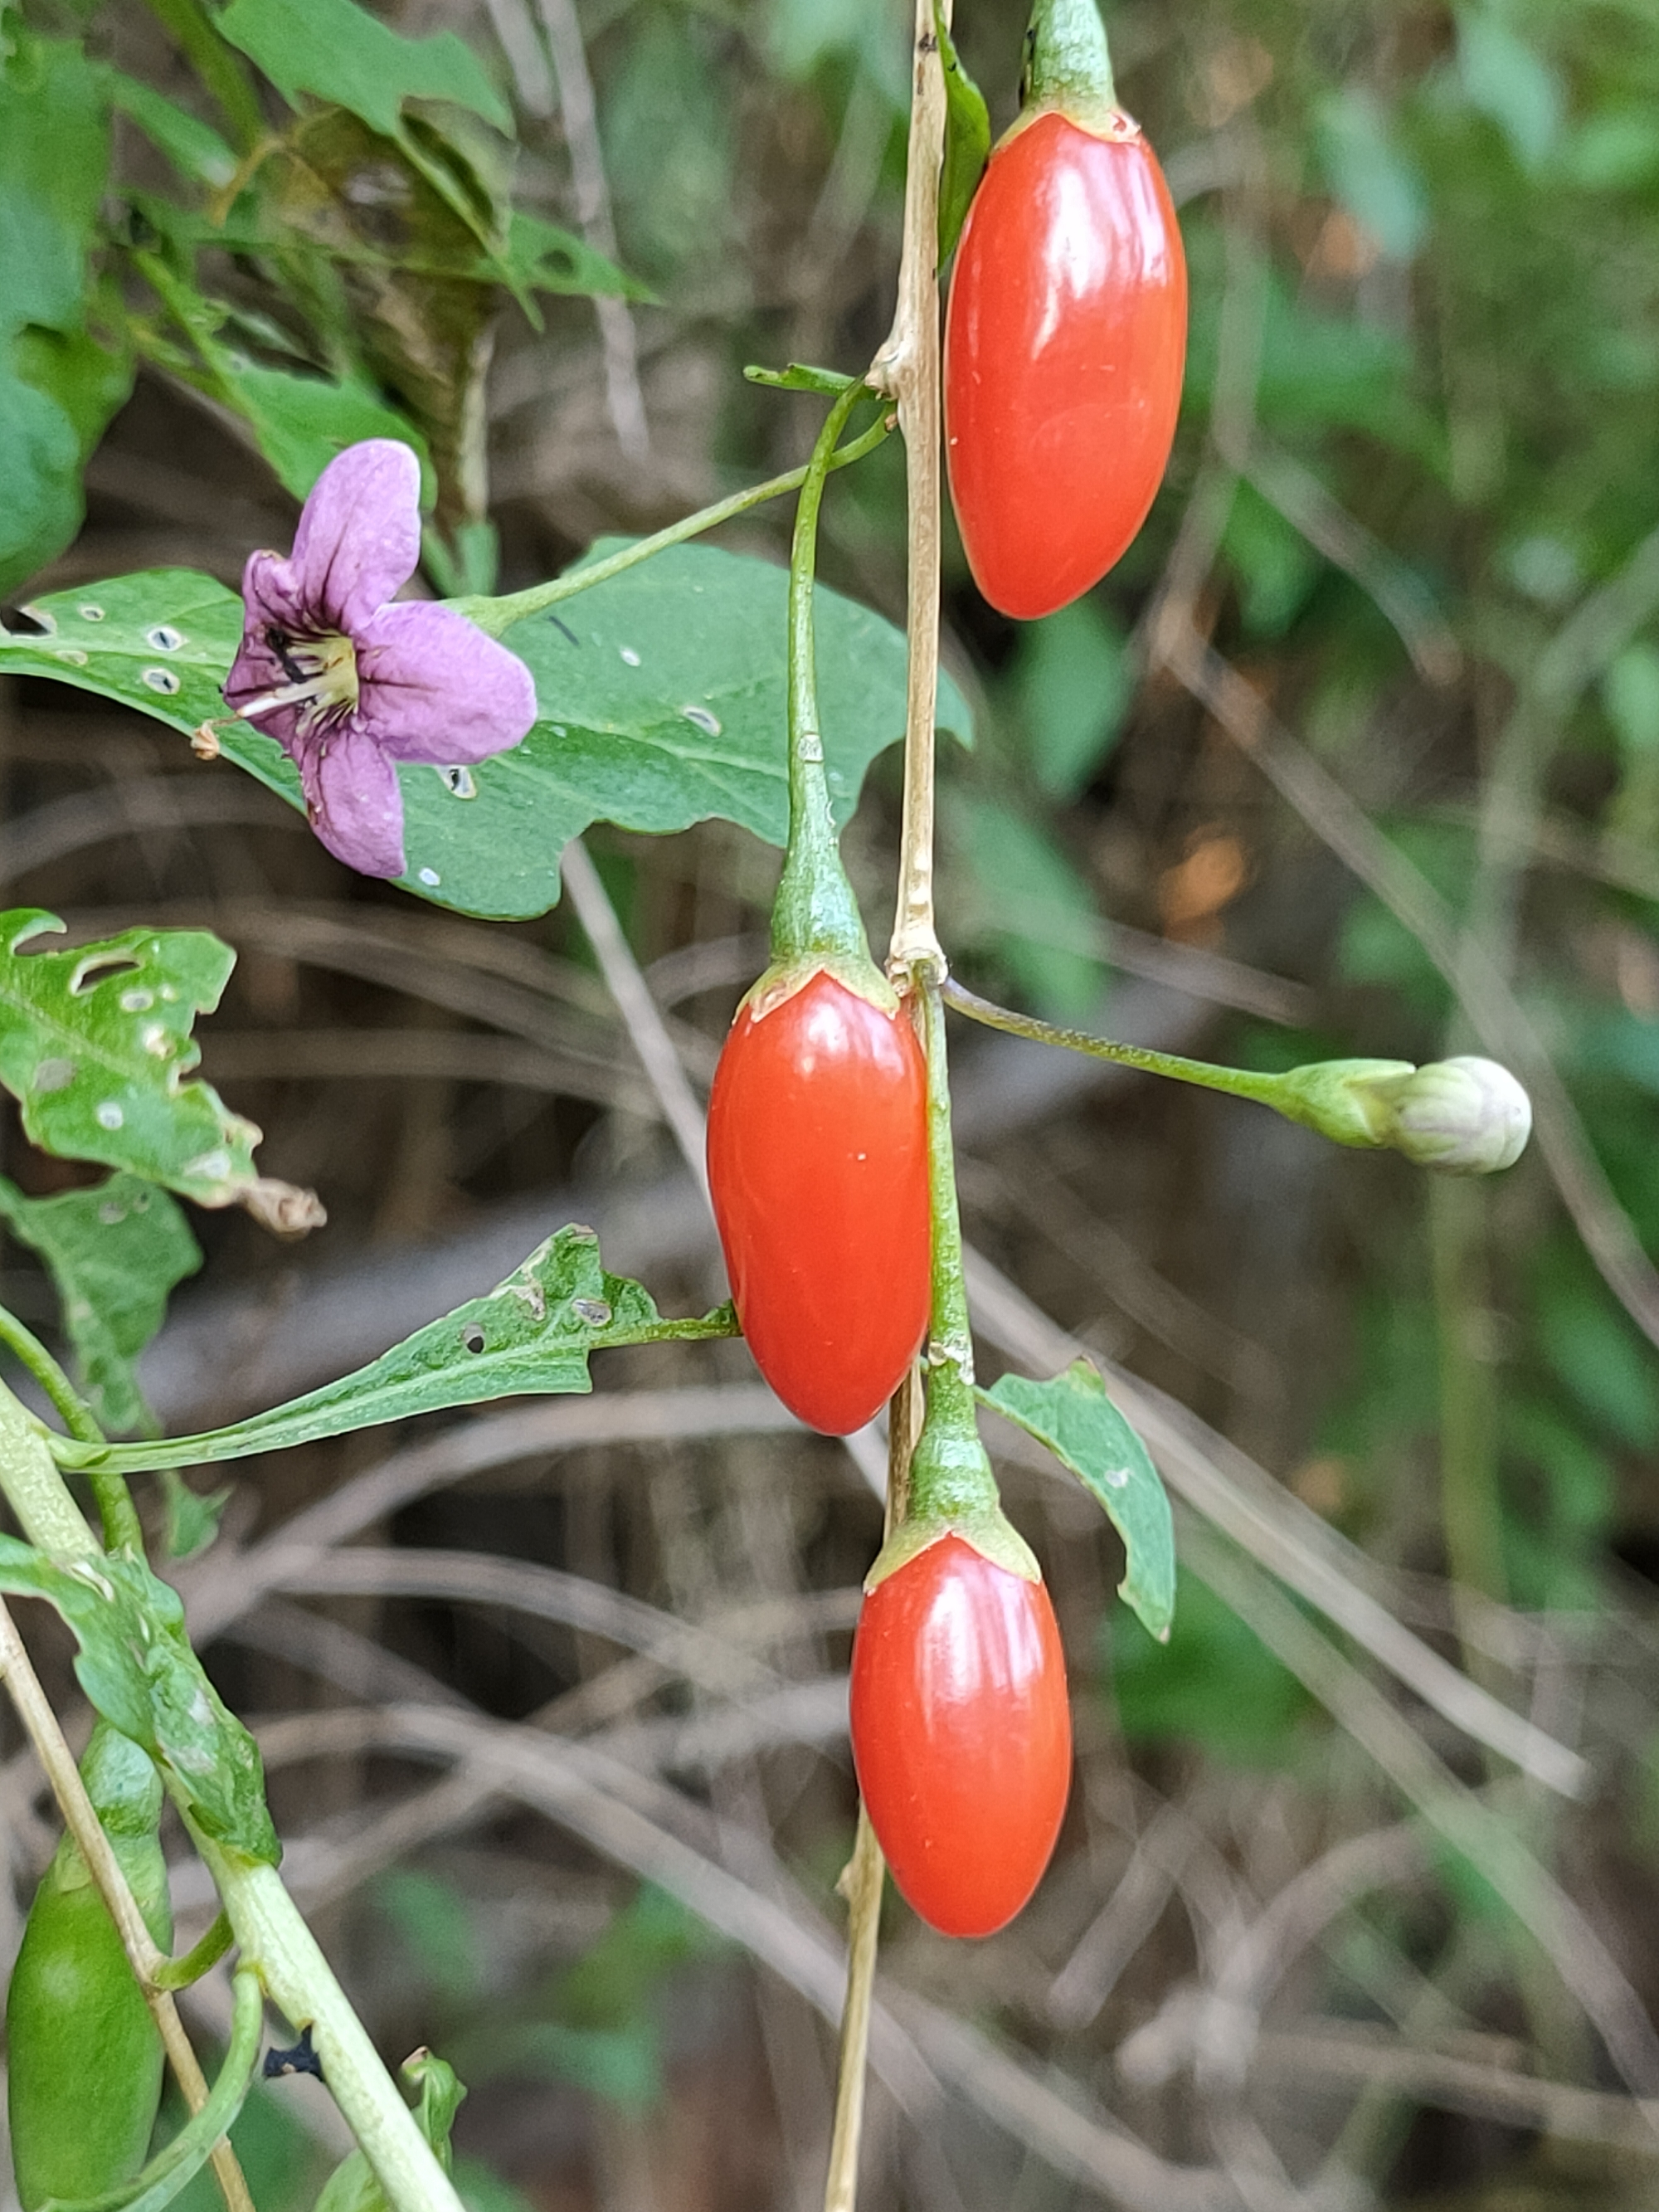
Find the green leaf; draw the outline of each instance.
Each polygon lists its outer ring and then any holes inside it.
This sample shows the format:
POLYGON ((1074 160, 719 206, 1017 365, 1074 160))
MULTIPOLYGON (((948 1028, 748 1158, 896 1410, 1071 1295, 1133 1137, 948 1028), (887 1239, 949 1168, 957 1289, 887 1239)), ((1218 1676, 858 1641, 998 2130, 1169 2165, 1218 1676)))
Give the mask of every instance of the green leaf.
POLYGON ((160 1470, 164 1506, 164 1544, 167 1558, 181 1561, 193 1557, 214 1541, 224 1509, 234 1494, 234 1486, 224 1485, 202 1494, 192 1490, 176 1469, 160 1470))
POLYGON ((1559 133, 1565 113, 1565 94, 1556 70, 1492 14, 1466 8, 1457 16, 1458 72, 1466 99, 1501 129, 1522 167, 1536 171, 1548 156, 1559 133))
POLYGON ((1109 1650, 1112 1688, 1124 1735, 1134 1742, 1176 1742, 1198 1746, 1231 1765, 1274 1768, 1287 1764, 1314 1703, 1302 1684, 1268 1651, 1248 1625, 1190 1573, 1179 1573, 1171 1633, 1162 1650, 1152 1645, 1116 1612, 1103 1621, 1103 1641, 1109 1650))
POLYGON ((389 1870, 374 1885, 374 1901, 392 1925, 430 1987, 453 2006, 466 2007, 477 2002, 483 1990, 477 1934, 469 1899, 456 1884, 429 1873, 404 1867, 389 1870))
POLYGON ((507 280, 527 289, 561 295, 612 295, 647 301, 655 298, 650 289, 574 234, 524 210, 514 210, 509 216, 506 244, 497 265, 507 280))
POLYGON ((991 137, 988 111, 982 93, 963 68, 938 1, 934 0, 934 23, 943 65, 946 100, 945 135, 938 200, 939 260, 942 267, 956 246, 972 200, 988 161, 991 137))
POLYGON ((1125 635, 1095 599, 1087 596, 1046 618, 1022 627, 1014 673, 1014 694, 1036 781, 1047 797, 1068 802, 1077 798, 1112 749, 1135 688, 1125 635))
POLYGON ((0 334, 0 594, 7 593, 71 542, 82 516, 81 453, 73 423, 55 400, 17 374, 15 340, 0 334))
POLYGON ((109 167, 109 125, 99 72, 74 42, 41 40, 12 21, 0 37, 0 594, 9 591, 66 546, 78 529, 82 512, 81 473, 86 455, 131 384, 131 362, 108 353, 85 334, 89 246, 109 167))
POLYGON ((260 1134, 253 1125, 228 1110, 210 1085, 182 1079, 201 1056, 191 1033, 195 1016, 216 1008, 236 956, 207 932, 135 930, 70 951, 22 952, 22 943, 63 923, 38 909, 15 909, 0 915, 0 1080, 19 1101, 28 1138, 51 1153, 128 1170, 211 1207, 228 1205, 257 1179, 251 1152, 260 1134))
MULTIPOLYGON (((781 847, 787 832, 785 680, 787 572, 768 562, 698 545, 674 548, 507 631, 504 641, 528 663, 538 684, 538 720, 523 744, 458 776, 421 765, 400 769, 406 819, 407 890, 461 912, 525 919, 545 912, 560 896, 558 854, 597 819, 651 833, 679 830, 710 816, 727 818, 781 847)), ((242 632, 240 598, 190 570, 157 571, 40 598, 26 611, 49 628, 42 636, 0 634, 0 672, 48 676, 122 701, 186 733, 225 711, 219 690, 242 632), (164 651, 153 642, 158 634, 178 637, 164 651)), ((821 586, 817 596, 820 701, 830 788, 838 823, 851 817, 870 760, 903 734, 907 653, 902 634, 872 611, 821 586)), ((223 754, 298 807, 298 775, 273 738, 235 723, 222 733, 223 754)), ((970 743, 972 713, 948 677, 939 687, 939 724, 970 743)), ((589 556, 599 559, 626 541, 604 540, 589 556)))
POLYGON ((593 1231, 573 1224, 544 1243, 495 1290, 433 1322, 369 1365, 288 1404, 206 1435, 96 1449, 53 1437, 53 1449, 66 1466, 107 1465, 131 1473, 191 1465, 290 1446, 422 1413, 518 1395, 586 1393, 592 1389, 587 1362, 594 1351, 626 1345, 726 1337, 738 1334, 729 1305, 699 1317, 664 1318, 642 1285, 605 1272, 593 1231))
POLYGON ((1247 481, 1237 484, 1224 538, 1224 549, 1236 576, 1245 629, 1254 637, 1277 639, 1284 635, 1304 605, 1321 573, 1322 561, 1298 531, 1247 481))
POLYGON ((9 333, 32 322, 64 331, 81 327, 86 289, 88 247, 109 171, 109 135, 105 100, 98 71, 76 42, 42 40, 22 29, 12 16, 6 26, 7 52, 0 64, 0 333, 9 333))
POLYGON ((349 0, 233 0, 216 21, 220 33, 256 63, 293 107, 303 92, 344 106, 383 136, 400 137, 403 102, 410 99, 447 100, 469 109, 510 136, 512 116, 473 53, 452 30, 418 39, 403 37, 349 0))
POLYGON ((239 166, 234 150, 216 130, 144 82, 112 67, 106 71, 105 83, 113 107, 127 116, 184 179, 217 191, 231 181, 239 166))
POLYGON ((73 1190, 45 1199, 31 1199, 0 1176, 0 1212, 15 1237, 44 1258, 58 1296, 65 1332, 74 1347, 86 1396, 100 1426, 112 1434, 154 1426, 136 1378, 136 1361, 161 1325, 171 1289, 201 1266, 201 1253, 182 1211, 165 1191, 137 1176, 119 1172, 94 1188, 73 1190))
POLYGON ((61 332, 33 324, 8 338, 0 334, 0 593, 7 592, 65 548, 78 532, 83 514, 82 471, 106 423, 131 392, 134 364, 129 351, 106 348, 86 331, 61 332))
POLYGON ((1176 1595, 1176 1565, 1172 1518, 1166 1493, 1144 1443, 1109 1397, 1098 1371, 1087 1360, 1079 1360, 1062 1376, 1045 1383, 1008 1374, 979 1397, 1048 1447, 1096 1495, 1125 1544, 1127 1571, 1119 1592, 1152 1635, 1163 1642, 1169 1637, 1176 1595))
POLYGON ((750 364, 742 371, 746 380, 766 388, 788 391, 808 392, 826 396, 838 396, 857 380, 841 372, 792 362, 781 370, 750 364))
POLYGON ((431 477, 424 439, 410 422, 362 383, 297 374, 262 365, 216 349, 213 374, 222 395, 251 425, 261 452, 286 490, 303 500, 329 462, 348 446, 372 438, 388 438, 409 444, 423 461, 423 477, 431 477))
MULTIPOLYGON (((226 709, 220 689, 240 639, 243 617, 242 599, 212 578, 185 569, 162 568, 42 596, 25 610, 40 633, 0 631, 0 673, 56 678, 136 708, 187 733, 226 709)), ((285 794, 298 801, 300 785, 295 773, 285 794)), ((275 781, 278 770, 272 761, 262 780, 275 781)), ((268 754, 281 761, 280 749, 267 740, 268 754)), ((0 440, 0 467, 3 467, 4 445, 0 440)))
POLYGON ((1093 947, 1101 942, 1100 925, 1091 890, 1071 862, 1045 830, 1002 802, 975 796, 952 805, 949 817, 954 843, 966 860, 973 880, 968 927, 981 940, 989 944, 1024 997, 1046 1017, 1063 1022, 1083 1019, 1097 1008, 1104 980, 1103 964, 1093 947))
POLYGON ((1385 254, 1399 261, 1411 260, 1422 243, 1430 224, 1427 197, 1418 170, 1395 140, 1388 112, 1369 88, 1350 83, 1327 99, 1320 116, 1319 144, 1324 170, 1334 194, 1372 236, 1385 254))
POLYGON ((100 1715, 169 1770, 184 1791, 193 1816, 208 1835, 252 1860, 275 1865, 281 1850, 266 1808, 261 1762, 254 1741, 223 1705, 191 1648, 179 1595, 135 1557, 123 1553, 62 1568, 20 1540, 0 1535, 0 1591, 46 1599, 70 1627, 80 1648, 74 1667, 82 1689, 100 1715))

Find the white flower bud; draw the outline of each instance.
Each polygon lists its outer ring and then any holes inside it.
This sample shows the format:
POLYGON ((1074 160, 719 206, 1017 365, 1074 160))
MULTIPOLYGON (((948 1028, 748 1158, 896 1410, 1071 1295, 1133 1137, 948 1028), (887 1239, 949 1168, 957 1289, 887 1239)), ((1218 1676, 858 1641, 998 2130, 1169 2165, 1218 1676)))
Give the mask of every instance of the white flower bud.
POLYGON ((1506 1068, 1481 1056, 1464 1055, 1419 1067, 1413 1074, 1376 1085, 1376 1092, 1387 1107, 1389 1127, 1386 1141, 1416 1164, 1462 1175, 1486 1174, 1511 1166, 1524 1149, 1531 1130, 1531 1104, 1526 1091, 1506 1068))

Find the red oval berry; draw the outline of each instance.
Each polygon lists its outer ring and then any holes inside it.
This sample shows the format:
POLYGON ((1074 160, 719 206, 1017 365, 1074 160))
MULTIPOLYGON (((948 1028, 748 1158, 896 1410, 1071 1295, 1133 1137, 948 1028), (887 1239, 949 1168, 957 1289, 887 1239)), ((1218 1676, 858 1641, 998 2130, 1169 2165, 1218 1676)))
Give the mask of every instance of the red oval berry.
POLYGON ((708 1155, 711 1195, 738 1316, 757 1364, 779 1398, 811 1426, 827 1433, 847 1434, 869 1421, 892 1394, 921 1344, 930 1311, 930 1271, 925 1060, 909 1018, 884 1010, 823 972, 759 1016, 741 1006, 720 1058, 709 1103, 708 1155))
POLYGON ((1184 256, 1172 202, 1156 158, 1135 125, 1122 118, 1124 136, 1101 137, 1051 110, 1013 134, 994 151, 961 236, 951 289, 944 353, 947 459, 953 501, 970 568, 984 597, 1007 615, 1036 619, 1077 599, 1120 558, 1145 520, 1166 465, 1180 405, 1188 297, 1184 256))
POLYGON ((1062 1649, 1047 1589, 994 1564, 955 1534, 934 1543, 884 1579, 865 1601, 854 1641, 851 1677, 851 1738, 859 1784, 878 1838, 900 1890, 923 1920, 947 1936, 983 1936, 1005 1925, 1029 1899, 1049 1861, 1065 1810, 1071 1774, 1071 1732, 1062 1649))

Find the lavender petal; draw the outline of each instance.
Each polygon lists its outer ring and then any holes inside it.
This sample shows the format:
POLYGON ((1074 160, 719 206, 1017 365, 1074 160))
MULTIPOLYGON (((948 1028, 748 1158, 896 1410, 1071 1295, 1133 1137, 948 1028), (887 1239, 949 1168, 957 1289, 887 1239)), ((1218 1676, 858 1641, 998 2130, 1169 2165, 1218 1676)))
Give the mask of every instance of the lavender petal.
MULTIPOLYGON (((376 439, 349 447, 327 465, 306 501, 297 529, 289 569, 293 593, 311 631, 337 631, 354 637, 414 571, 420 552, 419 465, 411 448, 396 441, 376 439)), ((280 592, 289 578, 270 576, 267 580, 280 592)))
POLYGON ((330 731, 324 740, 303 744, 295 752, 311 824, 319 839, 334 856, 367 877, 392 878, 404 872, 403 805, 395 766, 378 742, 352 718, 330 731))
POLYGON ((382 608, 357 634, 360 695, 357 719, 393 758, 445 766, 473 763, 519 744, 533 723, 537 711, 534 684, 527 667, 516 655, 451 609, 427 603, 406 602, 382 608))

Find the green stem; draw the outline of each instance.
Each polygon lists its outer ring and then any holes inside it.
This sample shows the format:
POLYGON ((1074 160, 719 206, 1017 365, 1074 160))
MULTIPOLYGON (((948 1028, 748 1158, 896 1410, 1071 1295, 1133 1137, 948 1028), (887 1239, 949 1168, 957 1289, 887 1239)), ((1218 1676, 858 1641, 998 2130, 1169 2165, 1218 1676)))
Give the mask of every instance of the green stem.
POLYGON ((184 1989, 202 1978, 230 1948, 235 1936, 228 1914, 222 1909, 201 1939, 183 1956, 167 1960, 154 1970, 149 1978, 154 1987, 167 1990, 184 1989))
POLYGON ((413 2113, 379 2057, 313 1936, 273 1867, 241 1858, 192 1827, 192 1836, 225 1903, 246 1962, 258 1971, 268 1994, 296 2030, 310 2027, 325 2081, 395 2212, 462 2212, 459 2197, 422 2135, 413 2113))
MULTIPOLYGON (((701 534, 765 502, 801 488, 808 471, 803 466, 744 489, 601 560, 519 592, 495 598, 463 598, 449 603, 489 636, 500 637, 516 623, 610 580, 660 552, 701 534)), ((867 430, 830 458, 829 469, 836 471, 861 459, 884 441, 893 425, 884 414, 867 430)))
POLYGON ((1238 1070, 1105 1039, 1067 1027, 1058 1026, 983 1000, 951 978, 943 985, 942 998, 954 1010, 988 1027, 1035 1041, 1070 1049, 1150 1073, 1260 1103, 1280 1110, 1284 1076, 1238 1070))
POLYGON ((926 1360, 926 1413, 910 1464, 905 1520, 889 1536, 872 1574, 876 1580, 893 1572, 938 1536, 945 1522, 994 1561, 1030 1579, 1040 1578, 1035 1558, 1003 1516, 994 1475, 978 1432, 972 1345, 955 1172, 943 1000, 937 976, 921 969, 912 972, 927 1067, 928 1171, 930 1186, 932 1317, 926 1360))
POLYGON ((1105 29, 1095 0, 1035 0, 1027 35, 1026 66, 1021 106, 1022 121, 1038 112, 1058 109, 1084 125, 1115 118, 1117 104, 1105 29))
MULTIPOLYGON (((9 1348, 43 1389, 76 1441, 102 1449, 107 1444, 102 1431, 59 1364, 26 1326, 3 1307, 0 1307, 0 1341, 9 1348)), ((88 1470, 88 1478, 100 1513, 106 1548, 143 1553, 143 1529, 125 1480, 103 1464, 88 1470)))
POLYGON ((827 473, 840 434, 865 388, 854 384, 839 396, 829 410, 803 477, 791 546, 787 618, 787 767, 790 818, 788 845, 772 913, 771 951, 774 965, 793 967, 821 956, 847 964, 887 994, 871 959, 857 902, 841 858, 824 771, 817 695, 814 605, 817 526, 827 473))
POLYGON ((52 1457, 46 1436, 9 1389, 0 1384, 0 1486, 28 1541, 60 1565, 100 1558, 99 1545, 70 1493, 52 1457))
POLYGON ((223 41, 199 0, 149 0, 151 8, 224 113, 244 151, 252 149, 264 134, 266 127, 255 92, 240 57, 223 41))
POLYGON ((9 1347, 43 1389, 71 1435, 83 1443, 101 1444, 105 1439, 86 1402, 75 1389, 64 1370, 40 1340, 15 1315, 0 1306, 0 1343, 9 1347))

